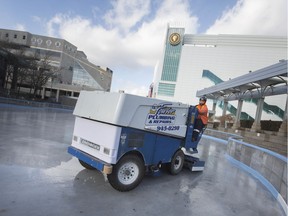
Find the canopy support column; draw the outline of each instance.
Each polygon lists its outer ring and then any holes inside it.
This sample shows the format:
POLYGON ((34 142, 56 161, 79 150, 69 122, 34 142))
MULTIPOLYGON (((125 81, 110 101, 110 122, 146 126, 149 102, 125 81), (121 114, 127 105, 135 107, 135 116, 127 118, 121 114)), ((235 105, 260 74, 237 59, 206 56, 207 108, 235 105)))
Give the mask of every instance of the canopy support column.
POLYGON ((232 128, 235 129, 236 129, 240 128, 241 124, 240 126, 240 120, 242 109, 243 104, 243 100, 241 99, 239 99, 238 102, 237 110, 235 120, 232 128))
POLYGON ((283 121, 281 125, 277 134, 279 135, 277 136, 286 136, 287 138, 287 109, 288 97, 288 93, 286 97, 286 102, 284 114, 283 121))
POLYGON ((266 98, 262 97, 258 99, 258 101, 257 106, 255 119, 253 124, 251 128, 251 131, 254 132, 260 132, 261 130, 261 117, 263 109, 264 99, 266 98))

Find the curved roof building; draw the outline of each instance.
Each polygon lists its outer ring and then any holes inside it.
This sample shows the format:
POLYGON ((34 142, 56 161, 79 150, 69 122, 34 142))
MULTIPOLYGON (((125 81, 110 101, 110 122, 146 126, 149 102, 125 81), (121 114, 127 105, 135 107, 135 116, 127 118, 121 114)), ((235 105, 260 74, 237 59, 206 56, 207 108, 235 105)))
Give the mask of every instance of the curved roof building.
MULTIPOLYGON (((91 90, 110 91, 113 71, 108 68, 103 68, 92 63, 87 58, 87 57, 83 51, 79 51, 75 45, 63 39, 34 34, 24 31, 20 31, 4 29, 0 29, 0 42, 21 46, 24 51, 25 55, 29 56, 37 55, 42 59, 49 55, 49 61, 50 65, 58 69, 60 73, 57 79, 49 82, 46 86, 47 87, 68 92, 79 93, 83 89, 91 90)), ((9 51, 13 53, 13 49, 9 51)))

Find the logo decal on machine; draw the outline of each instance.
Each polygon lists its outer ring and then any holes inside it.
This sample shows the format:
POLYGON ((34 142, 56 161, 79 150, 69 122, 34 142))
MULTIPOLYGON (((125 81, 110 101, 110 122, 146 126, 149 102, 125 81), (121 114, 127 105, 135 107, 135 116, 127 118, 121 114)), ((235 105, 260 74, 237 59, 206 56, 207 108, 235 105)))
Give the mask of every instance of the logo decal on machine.
POLYGON ((150 110, 146 119, 146 125, 169 125, 174 124, 176 116, 176 110, 171 107, 168 106, 172 104, 167 103, 163 103, 161 104, 157 104, 152 106, 150 110))

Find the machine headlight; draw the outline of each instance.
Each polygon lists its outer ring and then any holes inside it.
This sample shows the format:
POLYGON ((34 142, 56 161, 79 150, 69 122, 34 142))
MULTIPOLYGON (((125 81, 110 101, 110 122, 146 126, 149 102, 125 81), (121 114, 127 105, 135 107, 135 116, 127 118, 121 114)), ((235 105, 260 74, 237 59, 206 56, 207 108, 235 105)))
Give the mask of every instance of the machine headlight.
POLYGON ((103 152, 108 155, 110 154, 110 149, 105 147, 104 148, 103 152))
POLYGON ((73 140, 76 142, 78 142, 78 138, 75 134, 73 137, 73 140))

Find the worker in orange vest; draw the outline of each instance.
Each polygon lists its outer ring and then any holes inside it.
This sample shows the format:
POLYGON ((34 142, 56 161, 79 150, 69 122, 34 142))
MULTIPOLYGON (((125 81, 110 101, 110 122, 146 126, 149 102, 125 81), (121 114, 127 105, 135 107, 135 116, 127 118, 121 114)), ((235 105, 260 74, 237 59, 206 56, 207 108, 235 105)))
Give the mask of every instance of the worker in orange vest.
MULTIPOLYGON (((208 109, 206 104, 207 98, 203 96, 199 99, 199 103, 196 107, 198 111, 198 115, 196 120, 195 121, 192 137, 192 140, 193 142, 198 140, 198 135, 199 137, 200 132, 202 132, 203 128, 205 128, 207 124, 208 120, 208 109)), ((197 151, 197 149, 192 149, 195 151, 197 151)))

